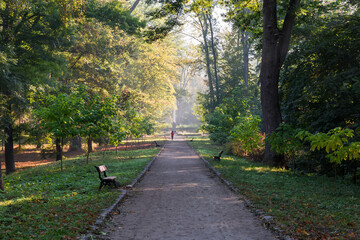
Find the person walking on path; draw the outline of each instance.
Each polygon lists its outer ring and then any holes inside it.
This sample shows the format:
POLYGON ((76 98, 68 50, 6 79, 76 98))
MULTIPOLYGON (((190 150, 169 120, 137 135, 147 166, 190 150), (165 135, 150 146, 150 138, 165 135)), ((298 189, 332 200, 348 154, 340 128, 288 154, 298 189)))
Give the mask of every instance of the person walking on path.
POLYGON ((171 140, 173 140, 174 136, 174 131, 171 131, 171 140))
POLYGON ((212 174, 192 148, 187 144, 183 137, 179 136, 176 141, 166 142, 166 147, 156 159, 150 169, 139 184, 133 190, 129 190, 128 197, 119 207, 117 212, 102 230, 102 234, 98 239, 114 240, 118 239, 147 240, 179 240, 206 239, 215 240, 219 239, 234 240, 276 240, 275 234, 265 229, 258 218, 249 211, 239 196, 228 189, 212 174))

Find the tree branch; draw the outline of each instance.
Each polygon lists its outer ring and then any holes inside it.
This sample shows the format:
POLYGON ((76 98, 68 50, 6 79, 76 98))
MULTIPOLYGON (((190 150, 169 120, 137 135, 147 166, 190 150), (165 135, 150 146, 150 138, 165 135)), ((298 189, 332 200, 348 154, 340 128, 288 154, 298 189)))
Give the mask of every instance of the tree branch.
POLYGON ((139 4, 140 0, 136 0, 131 7, 129 11, 130 14, 134 11, 138 4, 139 4))
POLYGON ((301 0, 290 0, 289 6, 285 17, 283 28, 282 28, 280 37, 279 42, 278 50, 279 50, 280 65, 281 67, 284 62, 287 54, 291 36, 293 28, 295 23, 296 13, 297 8, 301 0))

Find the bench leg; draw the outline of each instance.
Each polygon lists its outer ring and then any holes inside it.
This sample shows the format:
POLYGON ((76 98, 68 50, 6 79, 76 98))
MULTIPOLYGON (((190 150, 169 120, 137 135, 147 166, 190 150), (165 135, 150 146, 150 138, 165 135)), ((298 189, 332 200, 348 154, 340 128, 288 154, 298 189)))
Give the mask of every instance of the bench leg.
POLYGON ((102 187, 106 185, 110 186, 112 182, 112 184, 113 184, 115 188, 117 188, 115 179, 114 181, 101 181, 100 185, 98 190, 100 191, 102 187))
POLYGON ((220 161, 220 157, 216 156, 214 156, 214 160, 216 161, 220 161))
POLYGON ((104 185, 102 180, 101 182, 98 190, 100 191, 103 185, 104 185))

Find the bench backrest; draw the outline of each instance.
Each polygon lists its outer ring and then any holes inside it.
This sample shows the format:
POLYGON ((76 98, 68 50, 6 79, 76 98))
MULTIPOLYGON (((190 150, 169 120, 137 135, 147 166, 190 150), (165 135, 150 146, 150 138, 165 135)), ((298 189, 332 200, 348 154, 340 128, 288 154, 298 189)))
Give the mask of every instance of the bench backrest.
POLYGON ((220 158, 223 152, 223 150, 219 152, 219 156, 220 158))
POLYGON ((97 169, 99 176, 100 180, 101 180, 103 179, 101 175, 102 171, 103 172, 105 177, 107 177, 106 172, 107 169, 105 165, 100 165, 102 166, 93 166, 97 169))

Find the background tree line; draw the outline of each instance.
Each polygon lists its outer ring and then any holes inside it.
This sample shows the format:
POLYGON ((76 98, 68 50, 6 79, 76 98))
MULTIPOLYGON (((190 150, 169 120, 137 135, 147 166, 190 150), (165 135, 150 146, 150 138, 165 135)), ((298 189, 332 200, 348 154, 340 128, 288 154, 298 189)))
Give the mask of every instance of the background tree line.
POLYGON ((156 29, 151 29, 143 14, 137 17, 132 15, 128 4, 118 1, 86 0, 82 1, 62 0, 44 0, 38 1, 26 0, 8 1, 0 2, 0 91, 1 139, 5 146, 5 161, 7 174, 15 171, 14 150, 15 142, 23 145, 26 136, 27 143, 34 143, 40 148, 48 137, 53 140, 57 151, 57 159, 61 159, 62 147, 68 139, 80 136, 88 139, 88 152, 92 150, 91 140, 97 137, 111 136, 111 142, 117 146, 125 136, 139 137, 151 132, 153 123, 171 109, 175 100, 173 84, 176 80, 178 70, 176 48, 171 40, 153 42, 150 37, 156 35, 156 29))
MULTIPOLYGON (((206 73, 208 90, 199 95, 199 104, 196 111, 202 116, 203 128, 210 133, 210 138, 222 144, 228 143, 230 150, 263 160, 273 166, 296 168, 305 171, 324 173, 333 175, 336 170, 344 176, 350 175, 353 180, 358 179, 359 164, 358 131, 359 117, 358 113, 359 45, 359 1, 301 1, 297 0, 285 1, 266 0, 262 1, 208 1, 200 0, 185 4, 172 4, 170 0, 164 2, 175 8, 178 13, 191 13, 200 33, 203 69, 206 73), (229 34, 220 33, 219 29, 223 27, 216 18, 216 7, 224 9, 224 14, 228 22, 233 24, 229 34), (354 130, 354 135, 348 134, 346 129, 354 130), (316 142, 311 136, 318 137, 316 142), (332 157, 335 153, 337 160, 332 157), (266 135, 260 137, 261 132, 266 135)), ((174 13, 160 15, 168 20, 173 19, 174 13)))
POLYGON ((217 1, 199 0, 189 3, 185 1, 147 1, 148 9, 146 15, 138 14, 136 18, 133 11, 140 8, 137 0, 131 7, 117 1, 40 1, 21 0, 1 2, 1 113, 2 137, 5 142, 7 172, 14 171, 13 144, 18 132, 25 131, 34 139, 41 137, 41 131, 50 129, 46 124, 40 125, 36 117, 45 118, 38 109, 44 110, 40 100, 57 102, 56 97, 84 99, 76 95, 81 87, 89 96, 84 107, 106 104, 114 100, 116 105, 124 92, 132 97, 125 97, 129 109, 115 108, 114 118, 119 119, 128 112, 137 114, 150 123, 173 108, 176 97, 180 103, 189 79, 185 71, 192 75, 201 68, 205 75, 207 90, 199 94, 197 110, 202 119, 204 129, 210 133, 210 138, 222 144, 226 143, 231 151, 266 161, 269 165, 332 174, 334 168, 344 176, 350 174, 356 179, 359 165, 357 155, 344 152, 342 160, 334 165, 328 155, 344 148, 356 152, 358 130, 359 28, 359 6, 357 1, 298 1, 253 0, 249 1, 217 1), (194 28, 198 31, 192 36, 200 42, 199 57, 179 57, 174 39, 165 38, 170 32, 183 24, 183 14, 191 16, 194 28), (231 27, 226 31, 219 31, 225 27, 218 16, 220 7, 231 27), (313 142, 312 135, 322 137, 322 146, 313 142), (324 135, 315 135, 319 132, 326 134, 333 142, 326 140, 324 135), (354 130, 354 135, 348 134, 346 129, 354 130), (175 86, 174 79, 181 79, 175 86), (331 144, 341 146, 337 150, 331 144), (24 122, 30 127, 22 128, 24 122), (179 74, 179 64, 183 69, 179 74))

